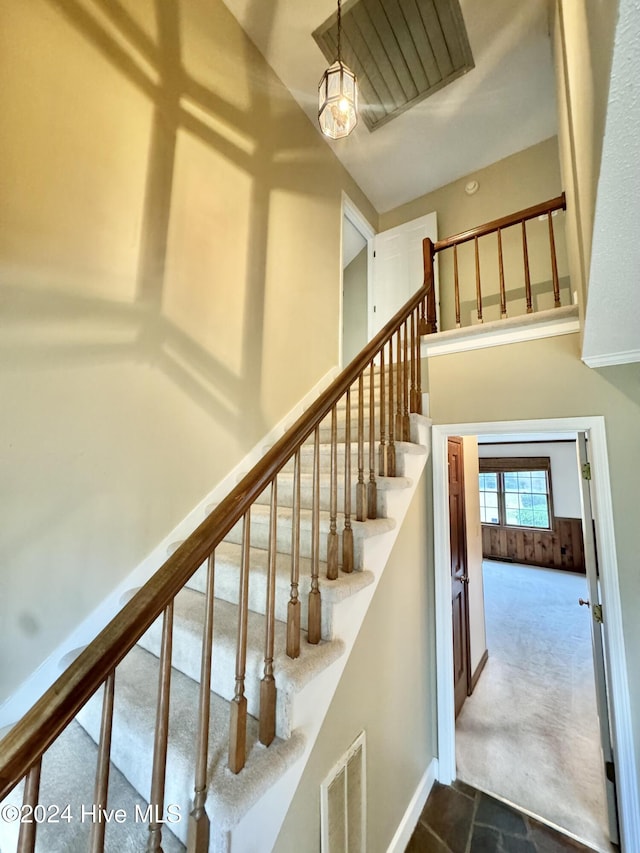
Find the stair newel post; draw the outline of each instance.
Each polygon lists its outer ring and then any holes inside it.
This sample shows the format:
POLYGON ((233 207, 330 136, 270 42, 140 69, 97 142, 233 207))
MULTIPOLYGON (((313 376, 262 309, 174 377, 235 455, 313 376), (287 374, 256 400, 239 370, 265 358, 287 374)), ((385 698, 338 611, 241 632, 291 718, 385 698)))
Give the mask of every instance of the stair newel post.
POLYGON ((250 526, 251 518, 249 509, 243 519, 243 527, 239 595, 236 659, 235 688, 234 696, 231 702, 229 743, 229 768, 234 773, 238 773, 244 767, 246 759, 247 700, 245 694, 246 653, 247 647, 249 570, 250 566, 250 545, 251 541, 250 526))
MULTIPOLYGON (((379 465, 378 470, 379 476, 386 476, 387 472, 387 441, 386 432, 385 375, 385 351, 384 344, 380 351, 380 434, 379 457, 379 465)), ((392 424, 390 416, 389 421, 389 426, 391 431, 392 424)), ((391 373, 392 366, 390 363, 389 369, 391 373)), ((372 388, 373 386, 373 376, 372 378, 372 388)))
POLYGON ((327 544, 327 567, 326 578, 334 581, 338 576, 339 539, 337 532, 337 425, 336 406, 334 405, 331 412, 331 433, 330 456, 330 527, 327 544))
POLYGON ((386 464, 385 475, 391 477, 395 477, 395 439, 394 424, 395 420, 394 403, 394 374, 393 351, 393 335, 389 340, 389 369, 388 373, 389 399, 389 438, 386 450, 386 464))
POLYGON ((522 230, 523 259, 524 267, 526 307, 526 313, 533 313, 529 262, 526 229, 526 224, 524 219, 521 224, 522 230))
POLYGON ((476 290, 477 316, 479 323, 483 323, 483 311, 481 287, 480 264, 479 252, 478 237, 474 237, 475 258, 476 290))
MULTIPOLYGON (((94 792, 93 805, 101 809, 106 809, 107 803, 113 716, 115 677, 115 671, 111 671, 105 682, 104 687, 98 757, 94 792)), ((102 853, 104 846, 106 822, 101 820, 92 821, 89 845, 90 853, 102 853)))
POLYGON ((367 491, 364 479, 364 401, 363 378, 363 372, 361 372, 358 378, 358 480, 356 488, 356 519, 361 522, 366 520, 366 504, 367 500, 366 493, 367 491))
POLYGON ((308 614, 308 642, 314 644, 319 643, 321 636, 321 599, 319 587, 319 559, 320 551, 319 547, 320 523, 319 515, 320 509, 320 448, 319 427, 316 426, 314 440, 313 475, 312 514, 311 570, 311 586, 309 595, 308 614))
POLYGON ((147 846, 148 853, 161 853, 162 830, 164 813, 164 801, 169 720, 173 623, 174 605, 173 599, 167 606, 163 615, 163 621, 159 670, 158 694, 154 743, 150 804, 152 811, 152 818, 149 825, 149 834, 147 846))
POLYGON ((349 573, 353 571, 354 559, 354 542, 351 521, 351 391, 347 389, 346 396, 345 454, 344 489, 344 508, 345 524, 342 536, 343 552, 343 558, 342 563, 344 572, 349 573))
POLYGON ((300 633, 301 621, 300 617, 299 582, 300 548, 300 449, 295 452, 294 463, 293 493, 292 506, 292 533, 291 556, 291 577, 290 598, 287 610, 287 655, 291 658, 297 658, 300 653, 300 633))
POLYGON ((265 639, 264 669, 260 689, 259 739, 262 744, 268 746, 273 740, 275 736, 276 717, 276 685, 273 668, 275 625, 275 603, 277 536, 277 474, 271 485, 270 518, 268 554, 267 589, 265 639))
MULTIPOLYGON (((40 757, 27 773, 23 797, 23 810, 27 807, 29 807, 31 815, 38 802, 39 795, 42 757, 40 757)), ((20 823, 20 828, 16 850, 16 853, 31 853, 35 850, 36 838, 37 822, 33 820, 29 822, 25 821, 20 823)))
POLYGON ((206 811, 208 750, 211 692, 212 645, 213 639, 214 608, 215 551, 210 554, 207 563, 207 575, 205 599, 205 615, 202 640, 199 697, 199 706, 193 807, 189 817, 187 849, 190 853, 207 853, 209 847, 210 821, 206 811))
POLYGON ((403 441, 410 441, 409 394, 409 322, 406 318, 403 329, 403 441))
POLYGON ((549 236, 551 259, 554 300, 554 307, 561 307, 557 261, 555 245, 554 232, 552 220, 552 214, 550 210, 547 215, 548 219, 549 236))
POLYGON ((375 468, 375 398, 374 375, 374 363, 372 359, 370 366, 369 410, 369 479, 367 493, 367 518, 372 519, 377 519, 377 492, 375 468))
POLYGON ((501 229, 498 227, 497 234, 498 250, 499 272, 500 303, 501 319, 507 318, 506 295, 504 273, 503 253, 502 246, 501 229))

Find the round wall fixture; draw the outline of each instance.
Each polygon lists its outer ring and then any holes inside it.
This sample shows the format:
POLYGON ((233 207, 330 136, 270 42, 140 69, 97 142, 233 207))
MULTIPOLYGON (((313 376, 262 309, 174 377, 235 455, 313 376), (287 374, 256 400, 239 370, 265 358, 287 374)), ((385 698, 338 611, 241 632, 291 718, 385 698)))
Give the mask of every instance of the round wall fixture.
POLYGON ((467 183, 464 188, 467 195, 472 195, 477 192, 479 188, 479 184, 477 180, 472 180, 467 183))

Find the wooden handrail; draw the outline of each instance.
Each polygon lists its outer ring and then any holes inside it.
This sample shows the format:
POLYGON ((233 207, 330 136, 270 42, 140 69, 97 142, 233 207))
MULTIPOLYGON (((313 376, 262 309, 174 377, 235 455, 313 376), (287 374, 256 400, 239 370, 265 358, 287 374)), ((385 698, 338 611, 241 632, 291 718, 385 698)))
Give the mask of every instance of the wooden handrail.
POLYGON ((566 210, 566 202, 565 193, 557 197, 512 214, 508 215, 485 224, 435 242, 433 251, 436 253, 453 246, 458 245, 519 223, 527 221, 560 209, 566 210))
POLYGON ((0 769, 0 802, 29 771, 104 682, 152 624, 167 608, 178 593, 237 522, 243 518, 257 498, 361 374, 369 364, 373 370, 373 359, 392 337, 401 323, 425 300, 426 289, 423 285, 286 433, 264 456, 108 624, 2 740, 2 765, 0 769))

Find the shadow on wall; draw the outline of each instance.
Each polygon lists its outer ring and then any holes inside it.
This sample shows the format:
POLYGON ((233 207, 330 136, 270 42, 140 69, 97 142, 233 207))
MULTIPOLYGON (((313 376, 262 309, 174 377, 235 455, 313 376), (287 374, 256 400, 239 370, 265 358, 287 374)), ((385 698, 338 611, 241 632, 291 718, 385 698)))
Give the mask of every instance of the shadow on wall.
POLYGON ((8 0, 0 40, 0 88, 3 92, 0 260, 2 323, 0 330, 0 386, 8 406, 1 432, 0 487, 5 523, 0 542, 4 592, 0 608, 0 644, 14 652, 0 667, 0 702, 98 602, 171 530, 327 369, 327 319, 335 308, 322 285, 328 274, 311 268, 313 222, 323 236, 334 227, 337 258, 339 221, 327 198, 339 198, 333 158, 221 1, 204 0, 34 0, 8 0), (298 318, 315 315, 319 333, 314 341, 298 318), (289 354, 304 346, 308 357, 293 365, 289 354), (306 268, 307 276, 297 289, 291 280, 306 268))

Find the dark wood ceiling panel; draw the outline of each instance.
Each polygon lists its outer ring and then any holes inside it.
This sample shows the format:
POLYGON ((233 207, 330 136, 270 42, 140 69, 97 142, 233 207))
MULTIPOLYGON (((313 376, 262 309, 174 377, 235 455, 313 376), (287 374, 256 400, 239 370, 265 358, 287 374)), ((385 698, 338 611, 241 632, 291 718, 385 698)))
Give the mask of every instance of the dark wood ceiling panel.
MULTIPOLYGON (((362 116, 369 129, 373 130, 474 67, 473 60, 458 0, 351 0, 342 6, 342 58, 357 74, 360 88, 362 116)), ((337 15, 335 14, 312 34, 329 61, 335 60, 337 53, 337 15)))

